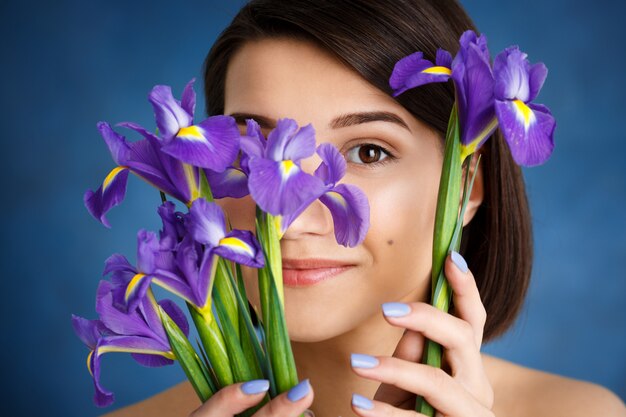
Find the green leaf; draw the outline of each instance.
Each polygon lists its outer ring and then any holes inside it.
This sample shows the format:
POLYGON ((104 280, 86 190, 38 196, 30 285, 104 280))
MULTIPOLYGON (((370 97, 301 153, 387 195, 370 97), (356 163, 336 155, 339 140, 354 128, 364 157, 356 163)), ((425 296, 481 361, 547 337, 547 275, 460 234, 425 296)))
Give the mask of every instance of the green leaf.
POLYGON ((201 401, 204 402, 210 398, 214 393, 209 384, 205 376, 205 372, 202 368, 203 364, 187 338, 182 331, 159 305, 159 313, 171 347, 175 356, 201 401))

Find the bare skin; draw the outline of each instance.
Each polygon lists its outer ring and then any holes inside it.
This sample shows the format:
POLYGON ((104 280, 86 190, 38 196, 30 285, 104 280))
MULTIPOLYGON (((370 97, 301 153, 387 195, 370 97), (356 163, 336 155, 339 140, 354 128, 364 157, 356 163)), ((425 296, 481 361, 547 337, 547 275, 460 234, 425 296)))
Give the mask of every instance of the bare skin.
MULTIPOLYGON (((278 397, 257 416, 296 416, 308 407, 319 417, 393 415, 418 415, 409 410, 417 393, 424 396, 446 416, 530 416, 581 415, 626 416, 624 405, 615 395, 600 387, 528 369, 480 353, 486 316, 471 271, 463 272, 448 258, 445 270, 452 286, 458 317, 438 312, 426 304, 430 278, 433 224, 439 175, 442 161, 441 138, 390 97, 374 87, 318 47, 301 41, 277 39, 246 43, 229 62, 225 91, 225 114, 238 115, 240 120, 254 116, 267 134, 278 117, 293 117, 301 126, 312 122, 319 143, 331 142, 345 155, 349 167, 344 181, 359 186, 367 195, 371 208, 371 227, 362 246, 347 249, 335 243, 331 216, 320 203, 315 203, 288 229, 281 243, 283 258, 294 259, 322 258, 344 261, 353 267, 330 280, 305 288, 285 287, 285 311, 299 376, 311 380, 312 390, 295 404, 278 397), (443 344, 452 375, 442 374, 418 364, 425 336, 443 344), (383 112, 397 116, 404 124, 381 120, 338 126, 332 122, 340 116, 355 112, 383 112), (380 305, 389 301, 408 303, 411 313, 401 318, 384 317, 380 305), (352 352, 376 356, 381 364, 372 369, 352 368, 349 362, 352 352), (350 405, 353 392, 374 400, 373 410, 361 410, 350 405), (373 158, 364 162, 360 151, 365 148, 373 158)), ((260 401, 262 395, 245 397, 238 385, 227 387, 201 406, 189 384, 185 382, 150 399, 109 415, 114 416, 231 416, 260 401)), ((234 228, 253 229, 254 205, 249 198, 220 201, 234 228)), ((469 222, 483 199, 480 175, 463 222, 469 222)), ((253 270, 244 270, 248 295, 255 308, 259 305, 253 270)), ((303 160, 303 169, 313 172, 320 159, 303 160)))
MULTIPOLYGON (((522 367, 513 363, 483 354, 483 363, 495 392, 495 399, 493 413, 497 416, 522 417, 552 417, 556 416, 587 417, 591 415, 606 416, 625 416, 624 405, 613 393, 600 386, 522 367), (529 401, 533 397, 533 402, 529 401)), ((142 416, 179 417, 189 415, 201 405, 191 385, 186 381, 143 401, 108 414, 105 417, 131 417, 142 416)), ((333 413, 329 417, 340 416, 347 417, 355 414, 351 411, 345 414, 333 413)), ((351 393, 342 398, 347 405, 350 401, 351 393)), ((327 417, 318 411, 316 417, 327 417)), ((313 390, 321 391, 314 383, 313 390)), ((350 367, 347 362, 344 367, 350 367)), ((339 388, 336 384, 334 388, 339 388)))

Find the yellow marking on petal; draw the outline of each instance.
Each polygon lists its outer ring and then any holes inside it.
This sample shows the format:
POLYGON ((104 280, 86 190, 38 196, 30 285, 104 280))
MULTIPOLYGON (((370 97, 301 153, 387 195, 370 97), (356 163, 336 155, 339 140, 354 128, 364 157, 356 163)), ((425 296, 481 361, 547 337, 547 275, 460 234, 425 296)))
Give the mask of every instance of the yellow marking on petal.
POLYGON ((117 167, 116 167, 112 170, 109 173, 105 178, 103 182, 103 192, 105 191, 118 174, 128 168, 125 166, 119 166, 117 167))
POLYGON ((275 215, 277 216, 273 216, 273 222, 276 232, 277 230, 278 239, 281 240, 286 230, 286 226, 285 228, 283 222, 284 217, 279 215, 275 215))
POLYGON ((189 187, 190 195, 190 202, 186 205, 190 206, 193 201, 200 197, 200 189, 199 185, 196 180, 196 177, 193 166, 189 164, 183 163, 183 169, 186 180, 189 187))
POLYGON ((292 160, 285 160, 281 162, 280 166, 282 171, 283 177, 288 177, 290 174, 292 170, 293 170, 298 167, 297 166, 292 160))
POLYGON ((254 253, 248 244, 247 244, 241 240, 233 237, 225 237, 220 240, 218 244, 232 247, 236 248, 241 249, 246 252, 249 256, 254 256, 254 253))
POLYGON ((422 71, 422 73, 436 74, 440 74, 451 75, 451 69, 443 66, 433 66, 422 71))
POLYGON ((531 118, 533 114, 532 111, 523 101, 519 100, 513 100, 513 103, 516 108, 518 112, 522 117, 524 121, 524 126, 526 130, 527 130, 530 124, 531 118))
POLYGON ((485 140, 486 136, 493 132, 498 126, 498 120, 495 116, 485 127, 482 131, 480 131, 476 137, 472 141, 466 145, 461 144, 461 163, 466 159, 466 157, 475 153, 479 145, 485 140))
POLYGON ((158 278, 154 277, 152 282, 160 287, 173 294, 187 301, 193 305, 193 301, 188 298, 188 297, 172 287, 162 281, 158 278))
POLYGON ((340 194, 334 191, 330 191, 325 194, 343 207, 344 208, 348 207, 347 206, 347 202, 345 198, 340 194))
POLYGON ((132 293, 138 285, 140 282, 146 275, 141 273, 138 273, 132 278, 127 287, 125 293, 125 301, 128 301, 129 298, 132 293))
POLYGON ((203 140, 205 139, 203 134, 201 130, 198 126, 194 125, 191 126, 185 127, 184 127, 179 130, 175 136, 182 137, 194 140, 203 140))
POLYGON ((87 367, 90 374, 93 378, 93 371, 91 367, 91 359, 93 355, 94 351, 92 350, 91 350, 87 357, 87 367))
POLYGON ((130 348, 114 346, 103 346, 98 349, 97 355, 99 356, 106 353, 117 352, 129 353, 150 354, 162 356, 166 358, 174 360, 176 358, 172 351, 162 351, 150 349, 130 348))

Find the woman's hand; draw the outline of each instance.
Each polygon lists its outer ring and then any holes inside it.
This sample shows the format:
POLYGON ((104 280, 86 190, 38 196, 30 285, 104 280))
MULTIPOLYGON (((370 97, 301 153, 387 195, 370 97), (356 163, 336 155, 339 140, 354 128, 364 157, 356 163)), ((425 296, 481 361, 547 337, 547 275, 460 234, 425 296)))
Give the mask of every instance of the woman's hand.
POLYGON ((425 303, 388 303, 383 306, 384 314, 390 325, 407 328, 392 357, 375 357, 357 354, 352 356, 352 369, 360 376, 382 382, 373 401, 358 395, 353 396, 352 406, 355 412, 363 416, 411 416, 422 415, 414 411, 416 394, 424 397, 442 416, 459 417, 493 417, 492 409, 494 397, 492 388, 484 371, 480 352, 486 315, 473 276, 462 257, 457 252, 446 258, 445 273, 452 288, 455 311, 458 317, 445 313, 425 303), (440 369, 420 364, 424 346, 424 337, 443 345, 445 352, 444 358, 450 370, 449 374, 440 369))
MULTIPOLYGON (((191 413, 190 417, 231 417, 248 409, 261 402, 269 388, 269 380, 255 380, 250 382, 232 384, 221 389, 200 407, 191 413)), ((274 398, 258 410, 252 417, 294 417, 302 415, 313 402, 314 394, 308 380, 303 380, 289 391, 274 398)))

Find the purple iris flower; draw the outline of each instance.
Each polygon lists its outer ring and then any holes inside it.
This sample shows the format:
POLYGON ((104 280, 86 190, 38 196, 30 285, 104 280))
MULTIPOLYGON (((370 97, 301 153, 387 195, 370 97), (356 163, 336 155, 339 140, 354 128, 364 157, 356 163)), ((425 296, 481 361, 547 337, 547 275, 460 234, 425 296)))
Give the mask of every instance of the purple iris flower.
POLYGON ((472 31, 465 31, 460 38, 460 48, 452 63, 452 77, 454 81, 461 134, 461 142, 464 147, 464 155, 473 154, 489 137, 497 127, 497 121, 494 108, 494 79, 490 63, 490 56, 487 44, 487 38, 483 35, 478 36, 472 31))
POLYGON ((140 232, 138 255, 138 262, 147 265, 143 267, 146 272, 141 272, 129 265, 128 261, 121 255, 114 255, 107 263, 105 273, 112 273, 112 280, 117 281, 116 275, 122 275, 128 284, 114 293, 116 304, 121 304, 130 309, 143 299, 151 282, 184 299, 201 309, 209 304, 212 275, 217 256, 248 266, 259 268, 264 265, 264 258, 259 244, 251 232, 236 230, 227 232, 224 214, 217 204, 199 198, 192 203, 188 214, 183 215, 174 211, 174 203, 165 202, 158 210, 163 222, 159 240, 154 233, 140 232))
POLYGON ((195 108, 196 97, 192 87, 195 80, 191 80, 183 92, 181 101, 174 99, 170 87, 162 85, 155 86, 148 97, 153 106, 160 137, 167 143, 161 150, 181 161, 197 167, 207 168, 219 172, 227 168, 235 159, 239 150, 239 131, 235 121, 232 117, 219 115, 210 117, 196 125, 193 124, 193 116, 195 108))
POLYGON ((191 124, 195 103, 195 94, 192 88, 193 79, 186 87, 180 103, 172 97, 170 88, 166 86, 155 86, 149 97, 153 105, 160 132, 160 136, 151 133, 139 125, 127 122, 118 124, 140 133, 144 139, 131 143, 127 142, 125 137, 114 131, 108 123, 102 122, 98 123, 98 128, 108 147, 117 166, 108 174, 103 183, 95 192, 88 190, 84 196, 84 202, 89 212, 106 226, 110 226, 105 216, 111 208, 121 203, 125 195, 128 172, 132 172, 162 191, 188 205, 200 195, 200 172, 198 166, 220 171, 231 165, 239 150, 239 133, 236 123, 232 117, 222 116, 211 117, 197 126, 191 124), (178 157, 187 159, 181 162, 178 157), (179 130, 174 132, 176 124, 179 130))
POLYGON ((252 197, 262 210, 276 216, 289 214, 294 212, 306 202, 315 199, 324 193, 325 187, 321 180, 303 171, 300 166, 300 161, 313 155, 315 151, 315 131, 310 124, 299 129, 295 120, 284 118, 278 120, 276 128, 271 131, 266 142, 257 125, 248 125, 253 129, 258 130, 241 139, 242 150, 248 157, 247 165, 249 170, 248 187, 252 197))
POLYGON ((451 73, 452 57, 449 52, 439 48, 437 51, 435 64, 424 58, 422 52, 416 52, 399 60, 395 66, 389 81, 390 86, 394 91, 393 96, 395 97, 409 89, 435 82, 445 82, 449 80, 451 73))
POLYGON ((500 127, 509 145, 513 158, 519 165, 532 166, 541 164, 549 158, 554 148, 553 136, 556 124, 555 120, 548 108, 540 104, 529 103, 538 95, 547 75, 547 69, 543 63, 530 64, 527 59, 527 54, 521 52, 517 46, 512 46, 499 53, 494 61, 495 87, 495 109, 499 122, 500 127))
POLYGON ((319 144, 316 152, 323 161, 315 172, 315 177, 321 179, 325 186, 324 192, 320 195, 303 204, 296 212, 281 218, 281 234, 285 232, 291 223, 314 201, 318 199, 329 209, 333 219, 335 235, 337 242, 345 246, 355 247, 363 241, 369 227, 370 208, 367 198, 359 188, 350 184, 337 184, 346 173, 346 163, 345 159, 334 146, 328 143, 319 144))
POLYGON ((72 320, 74 329, 79 338, 91 349, 87 361, 87 366, 94 380, 95 392, 94 400, 97 406, 103 407, 112 403, 114 399, 113 394, 101 387, 99 382, 100 372, 100 358, 102 354, 110 352, 129 352, 137 362, 145 366, 153 367, 171 364, 175 358, 162 325, 157 306, 161 306, 166 313, 171 317, 187 336, 190 329, 184 314, 176 304, 170 300, 163 300, 157 303, 152 294, 148 294, 141 301, 136 308, 126 313, 121 312, 113 304, 113 294, 119 285, 124 286, 123 282, 113 283, 106 281, 101 281, 97 291, 96 310, 100 316, 99 320, 89 320, 73 315, 72 320))
POLYGON ((451 62, 449 52, 439 49, 437 53, 437 65, 433 66, 431 62, 423 59, 420 52, 408 56, 398 61, 390 78, 390 85, 394 90, 394 97, 408 89, 429 83, 446 81, 451 77, 454 81, 461 134, 461 140, 464 155, 468 155, 474 152, 481 146, 497 127, 497 121, 494 108, 494 77, 491 69, 489 52, 485 35, 478 36, 470 30, 463 33, 460 39, 460 50, 451 62), (449 66, 449 72, 445 71, 445 66, 449 66))

